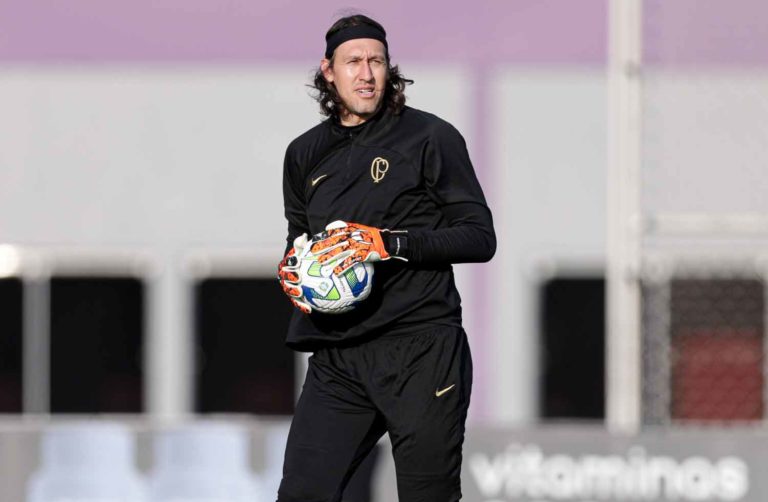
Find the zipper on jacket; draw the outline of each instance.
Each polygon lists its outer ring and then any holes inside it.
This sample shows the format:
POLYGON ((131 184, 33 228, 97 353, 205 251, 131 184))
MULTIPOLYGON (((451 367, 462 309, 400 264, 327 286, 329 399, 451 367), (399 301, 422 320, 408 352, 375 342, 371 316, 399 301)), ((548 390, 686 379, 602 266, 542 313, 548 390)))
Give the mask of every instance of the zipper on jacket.
POLYGON ((350 133, 350 142, 348 148, 349 149, 347 157, 346 167, 347 167, 344 179, 347 180, 351 177, 351 165, 352 155, 354 144, 354 139, 350 133))

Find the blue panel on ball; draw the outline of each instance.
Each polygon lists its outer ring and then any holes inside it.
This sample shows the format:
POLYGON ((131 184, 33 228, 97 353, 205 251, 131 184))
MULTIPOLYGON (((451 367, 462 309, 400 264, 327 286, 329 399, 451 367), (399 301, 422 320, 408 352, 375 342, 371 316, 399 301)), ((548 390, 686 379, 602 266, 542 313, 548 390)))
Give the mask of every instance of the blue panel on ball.
POLYGON ((356 284, 351 289, 353 296, 357 297, 359 295, 363 292, 368 282, 369 278, 368 272, 364 268, 365 272, 364 277, 360 280, 358 280, 356 284))
POLYGON ((308 286, 302 286, 302 290, 303 292, 304 298, 306 298, 309 303, 313 305, 318 305, 313 301, 314 297, 314 294, 312 289, 307 287, 308 286))

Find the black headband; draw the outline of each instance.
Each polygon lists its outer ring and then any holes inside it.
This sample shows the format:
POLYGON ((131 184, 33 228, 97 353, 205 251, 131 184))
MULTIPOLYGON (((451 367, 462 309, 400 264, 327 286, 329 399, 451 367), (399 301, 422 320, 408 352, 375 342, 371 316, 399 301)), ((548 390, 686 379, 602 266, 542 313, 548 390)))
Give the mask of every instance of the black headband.
POLYGON ((338 46, 347 41, 355 39, 368 38, 377 40, 382 42, 388 53, 388 46, 385 32, 371 25, 365 24, 343 28, 326 38, 327 44, 325 54, 326 59, 330 59, 338 46))

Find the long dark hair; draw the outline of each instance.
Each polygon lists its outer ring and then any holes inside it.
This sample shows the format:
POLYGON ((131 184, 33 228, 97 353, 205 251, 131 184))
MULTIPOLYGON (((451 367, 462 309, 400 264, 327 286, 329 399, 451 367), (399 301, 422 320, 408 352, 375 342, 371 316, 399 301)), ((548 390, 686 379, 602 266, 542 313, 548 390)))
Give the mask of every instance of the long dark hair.
MULTIPOLYGON (((321 114, 331 117, 336 120, 340 121, 340 111, 343 104, 334 85, 326 80, 320 67, 315 72, 313 82, 308 85, 316 91, 314 98, 319 104, 321 114)), ((407 85, 413 84, 413 80, 405 78, 399 71, 399 67, 391 65, 389 52, 386 53, 388 70, 387 83, 382 104, 395 114, 399 114, 405 105, 406 97, 404 92, 407 85)), ((344 28, 366 24, 370 25, 384 32, 384 28, 376 21, 362 14, 355 14, 341 18, 333 24, 326 34, 326 39, 344 28)), ((330 60, 330 66, 334 63, 333 55, 330 60)))

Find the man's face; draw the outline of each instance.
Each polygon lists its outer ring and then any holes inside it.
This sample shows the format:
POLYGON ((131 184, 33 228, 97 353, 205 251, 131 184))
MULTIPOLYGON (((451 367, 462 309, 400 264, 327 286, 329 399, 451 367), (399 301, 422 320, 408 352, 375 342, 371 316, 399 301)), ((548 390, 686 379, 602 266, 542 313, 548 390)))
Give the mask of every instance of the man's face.
POLYGON ((329 60, 325 59, 321 60, 321 67, 323 74, 327 81, 334 84, 343 104, 343 108, 340 114, 342 125, 356 125, 366 121, 378 111, 384 96, 388 71, 385 47, 380 41, 373 39, 354 39, 343 43, 336 48, 332 67, 329 60))

